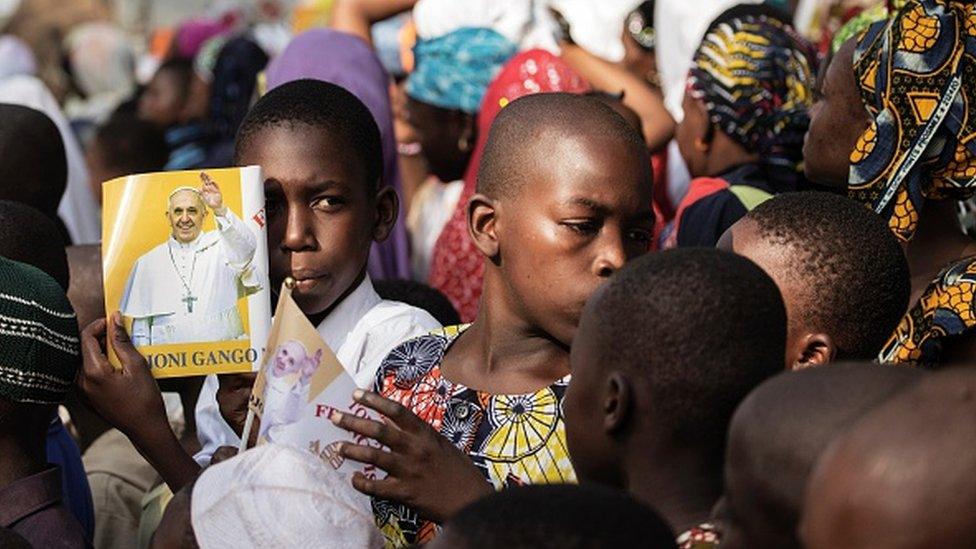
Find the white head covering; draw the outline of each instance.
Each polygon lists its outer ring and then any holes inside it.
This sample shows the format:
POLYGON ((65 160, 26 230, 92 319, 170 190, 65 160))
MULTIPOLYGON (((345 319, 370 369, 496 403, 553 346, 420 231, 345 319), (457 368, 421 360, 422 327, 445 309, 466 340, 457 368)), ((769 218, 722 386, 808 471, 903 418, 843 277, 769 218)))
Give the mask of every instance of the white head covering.
POLYGON ((36 60, 32 51, 28 45, 21 40, 11 35, 0 35, 0 80, 11 76, 20 75, 32 75, 36 73, 36 60))
POLYGON ((594 55, 611 62, 622 62, 625 52, 622 37, 626 16, 640 5, 641 0, 550 0, 551 7, 560 13, 569 24, 572 41, 594 55))
POLYGON ((555 22, 548 11, 549 0, 418 0, 413 9, 413 17, 418 38, 426 40, 443 36, 461 28, 474 27, 491 28, 522 49, 541 48, 557 53, 559 49, 554 37, 557 29, 555 22))
POLYGON ((573 42, 595 55, 611 62, 623 61, 624 47, 621 39, 626 16, 640 4, 641 0, 418 0, 412 12, 419 39, 437 38, 464 27, 483 27, 495 30, 519 46, 521 50, 540 47, 558 55, 559 48, 554 37, 558 27, 549 10, 554 8, 568 21, 573 42))
POLYGON ((69 117, 89 119, 100 122, 109 116, 116 107, 131 96, 135 88, 135 56, 134 49, 126 33, 114 25, 103 22, 91 22, 78 25, 69 33, 64 43, 70 62, 75 81, 85 96, 85 100, 75 99, 65 108, 69 117))
POLYGON ((349 479, 306 451, 283 445, 268 444, 247 451, 239 456, 205 469, 194 485, 191 503, 191 520, 197 542, 202 549, 225 548, 336 547, 383 548, 384 538, 375 525, 368 497, 354 490, 349 479))

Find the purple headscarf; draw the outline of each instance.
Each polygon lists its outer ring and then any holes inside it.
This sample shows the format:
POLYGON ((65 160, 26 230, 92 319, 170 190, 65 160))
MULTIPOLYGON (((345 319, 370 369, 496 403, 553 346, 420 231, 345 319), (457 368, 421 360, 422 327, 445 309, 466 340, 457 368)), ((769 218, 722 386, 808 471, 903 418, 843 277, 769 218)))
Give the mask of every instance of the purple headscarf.
MULTIPOLYGON (((388 88, 390 80, 379 59, 370 47, 358 37, 329 29, 320 28, 307 31, 295 37, 281 54, 270 62, 266 71, 267 90, 269 90, 288 82, 305 78, 311 78, 333 83, 347 89, 363 102, 372 113, 381 133, 385 180, 402 198, 402 185, 400 177, 388 88)), ((368 271, 373 279, 410 279, 409 248, 402 209, 398 221, 389 238, 381 244, 374 245, 369 258, 368 271)))

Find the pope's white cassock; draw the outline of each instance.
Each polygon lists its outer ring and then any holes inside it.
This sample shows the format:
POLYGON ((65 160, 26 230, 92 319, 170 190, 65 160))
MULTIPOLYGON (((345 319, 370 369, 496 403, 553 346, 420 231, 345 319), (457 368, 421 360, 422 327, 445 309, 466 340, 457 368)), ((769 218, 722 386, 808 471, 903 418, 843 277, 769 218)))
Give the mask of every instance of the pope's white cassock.
POLYGON ((201 233, 193 242, 181 243, 172 236, 137 260, 130 274, 120 305, 121 315, 133 318, 132 339, 136 346, 230 340, 242 337, 244 330, 236 301, 256 289, 257 281, 251 264, 256 250, 255 238, 240 219, 227 209, 224 216, 214 215, 219 229, 201 233))

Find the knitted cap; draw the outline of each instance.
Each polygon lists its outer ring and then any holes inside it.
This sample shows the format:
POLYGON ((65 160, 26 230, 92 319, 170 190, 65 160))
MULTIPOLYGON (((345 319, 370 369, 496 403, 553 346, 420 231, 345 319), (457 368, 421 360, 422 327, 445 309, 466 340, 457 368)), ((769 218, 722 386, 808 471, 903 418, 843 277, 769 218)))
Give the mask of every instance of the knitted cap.
POLYGON ((80 361, 80 342, 76 316, 64 292, 54 279, 34 267, 0 257, 0 398, 20 403, 56 404, 62 402, 75 379, 80 361))

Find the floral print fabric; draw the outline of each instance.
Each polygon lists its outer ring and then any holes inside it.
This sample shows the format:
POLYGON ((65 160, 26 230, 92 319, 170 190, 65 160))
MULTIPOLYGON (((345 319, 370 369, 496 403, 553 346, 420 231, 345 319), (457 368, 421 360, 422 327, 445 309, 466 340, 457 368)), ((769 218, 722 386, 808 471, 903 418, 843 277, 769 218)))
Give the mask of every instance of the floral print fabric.
MULTIPOLYGON (((536 392, 516 395, 493 394, 471 389, 446 379, 441 373, 440 364, 447 349, 464 328, 452 327, 405 342, 387 356, 377 374, 375 389, 378 393, 407 407, 467 454, 497 490, 509 485, 577 482, 567 449, 561 402, 569 380, 568 376, 536 392)), ((377 525, 387 538, 388 545, 394 547, 429 542, 437 533, 437 526, 418 517, 416 512, 404 504, 374 498, 372 503, 377 525)))

